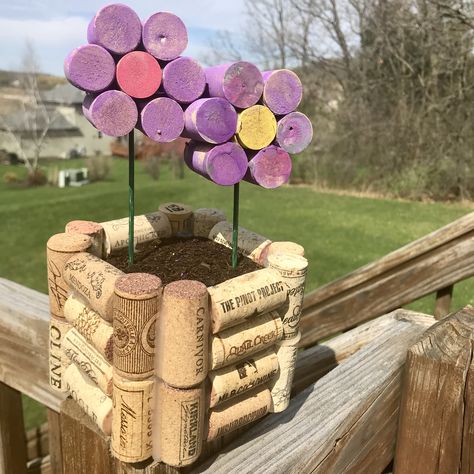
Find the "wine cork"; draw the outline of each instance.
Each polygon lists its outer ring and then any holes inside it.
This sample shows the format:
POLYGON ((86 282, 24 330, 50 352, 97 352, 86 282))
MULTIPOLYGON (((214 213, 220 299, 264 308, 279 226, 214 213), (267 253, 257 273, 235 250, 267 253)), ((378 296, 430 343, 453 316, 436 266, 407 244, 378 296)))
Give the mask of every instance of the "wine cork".
POLYGON ((65 335, 71 327, 63 318, 59 318, 51 317, 49 325, 49 383, 52 389, 59 392, 66 392, 66 387, 63 379, 65 370, 70 363, 69 359, 65 355, 62 348, 65 335))
MULTIPOLYGON (((267 246, 272 242, 265 237, 239 226, 238 239, 238 249, 239 253, 249 258, 260 265, 262 258, 262 253, 267 246)), ((232 223, 225 221, 221 221, 214 226, 211 230, 208 237, 216 242, 229 248, 232 248, 232 240, 233 228, 232 223)))
POLYGON ((301 333, 298 333, 296 337, 292 339, 282 341, 276 344, 275 347, 279 365, 279 369, 278 377, 274 379, 270 385, 271 391, 272 404, 270 410, 271 412, 276 413, 283 411, 287 408, 290 402, 291 389, 294 376, 295 366, 298 354, 298 343, 301 337, 301 333))
POLYGON ((193 216, 193 235, 196 237, 208 238, 210 232, 215 225, 220 222, 226 220, 225 214, 221 211, 217 209, 209 208, 201 208, 194 211, 193 216))
POLYGON ((157 321, 157 330, 158 338, 156 358, 156 375, 169 385, 181 388, 187 388, 199 384, 207 377, 208 369, 209 333, 210 319, 208 305, 208 293, 205 285, 197 281, 182 280, 170 283, 164 289, 161 309, 157 321))
POLYGON ((280 242, 273 242, 266 248, 262 254, 262 262, 265 267, 269 266, 268 265, 268 258, 270 255, 281 254, 289 254, 304 257, 305 253, 304 248, 300 245, 296 243, 287 241, 282 241, 280 242))
POLYGON ((153 375, 154 365, 155 339, 155 324, 158 311, 162 287, 161 280, 154 275, 143 273, 130 273, 121 277, 116 281, 115 290, 113 325, 114 331, 113 360, 116 373, 130 379, 144 379, 153 375))
POLYGON ((204 92, 206 84, 206 80, 204 70, 198 61, 190 57, 180 57, 168 63, 167 63, 163 70, 163 89, 169 97, 180 103, 189 104, 201 97, 204 92))
MULTIPOLYGON (((170 222, 164 214, 160 212, 155 212, 147 214, 134 217, 134 245, 147 242, 158 239, 171 237, 172 233, 170 222)), ((105 253, 109 255, 123 248, 128 248, 129 232, 129 222, 128 218, 124 218, 101 223, 105 232, 105 253)))
POLYGON ((152 425, 154 386, 153 379, 138 381, 131 381, 114 374, 112 431, 111 448, 114 456, 125 462, 138 462, 149 458, 152 453, 152 425))
POLYGON ((260 385, 269 383, 277 375, 279 366, 277 356, 272 348, 271 350, 259 353, 252 357, 244 359, 239 362, 215 371, 209 373, 209 379, 211 384, 210 399, 210 408, 244 393, 260 385))
POLYGON ((104 238, 104 231, 103 227, 99 224, 95 222, 82 220, 74 220, 66 224, 65 231, 67 233, 88 235, 91 239, 91 245, 88 251, 92 254, 100 258, 104 257, 103 256, 104 238))
POLYGON ((275 117, 271 110, 264 106, 260 105, 255 105, 242 111, 238 115, 238 119, 236 136, 239 143, 245 148, 253 150, 259 150, 271 144, 275 138, 277 130, 277 122, 275 117))
POLYGON ((110 264, 88 253, 79 253, 68 260, 65 266, 65 280, 70 287, 72 289, 84 298, 91 308, 97 312, 107 321, 111 321, 113 316, 113 304, 114 288, 116 280, 124 273, 110 264))
POLYGON ((97 351, 90 345, 87 341, 76 329, 72 328, 65 335, 63 343, 63 350, 65 355, 81 369, 83 373, 103 391, 106 395, 111 396, 112 392, 112 381, 113 369, 111 364, 97 351))
POLYGON ((93 347, 107 360, 111 362, 113 353, 113 329, 112 325, 101 318, 99 314, 84 304, 82 300, 77 295, 73 294, 67 298, 64 308, 64 315, 66 319, 93 347))
POLYGON ((289 153, 296 154, 301 152, 309 146, 313 138, 313 128, 311 122, 307 116, 300 112, 292 112, 279 120, 277 127, 276 141, 280 147, 289 153))
POLYGON ((193 212, 191 207, 187 205, 179 203, 173 203, 165 203, 159 206, 159 211, 163 213, 168 219, 171 225, 173 235, 190 235, 192 232, 192 218, 193 212))
POLYGON ((64 374, 64 381, 67 389, 72 398, 77 402, 88 416, 94 421, 104 434, 111 435, 112 413, 112 400, 104 393, 90 380, 81 371, 75 364, 71 364, 66 370, 64 374))
POLYGON ((169 386, 159 379, 155 381, 155 409, 153 427, 153 458, 173 466, 186 466, 197 460, 201 452, 204 432, 204 422, 206 410, 204 383, 193 389, 178 389, 169 386))
POLYGON ((252 393, 242 395, 236 399, 221 405, 214 409, 210 410, 209 417, 209 425, 207 439, 209 441, 229 433, 262 417, 268 413, 271 406, 271 400, 270 391, 265 387, 255 389, 252 393))
POLYGON ((56 317, 64 317, 63 311, 65 302, 68 296, 69 288, 64 278, 64 267, 66 263, 74 254, 85 251, 91 247, 91 240, 89 237, 77 234, 60 233, 52 236, 47 243, 47 261, 48 283, 48 289, 50 308, 51 313, 56 317))
POLYGON ((282 339, 283 334, 282 323, 279 314, 275 311, 255 317, 244 323, 234 327, 225 330, 213 336, 211 340, 210 363, 212 370, 229 365, 246 358, 251 355, 269 348, 277 341, 282 339))
POLYGON ((281 70, 266 71, 262 73, 264 81, 263 102, 271 111, 277 115, 284 115, 296 110, 302 99, 303 91, 303 87, 301 82, 297 75, 292 71, 287 69, 279 69, 281 70))
POLYGON ((304 295, 308 261, 304 257, 296 255, 275 254, 268 257, 268 262, 269 268, 276 270, 279 272, 286 288, 288 296, 284 305, 278 308, 283 324, 284 339, 292 339, 298 335, 304 295))
POLYGON ((287 298, 285 285, 277 271, 270 269, 262 269, 233 278, 214 286, 207 288, 210 295, 210 306, 212 325, 212 333, 215 334, 224 329, 240 324, 248 318, 252 318, 256 315, 268 312, 277 308, 283 304, 287 298))

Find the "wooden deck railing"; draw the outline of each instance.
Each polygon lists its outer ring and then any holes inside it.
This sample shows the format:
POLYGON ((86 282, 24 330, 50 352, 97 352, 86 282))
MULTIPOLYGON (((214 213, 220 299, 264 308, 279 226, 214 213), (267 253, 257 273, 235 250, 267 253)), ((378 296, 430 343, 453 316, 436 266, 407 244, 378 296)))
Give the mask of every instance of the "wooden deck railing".
MULTIPOLYGON (((99 459, 104 460, 98 473, 127 472, 154 474, 164 472, 235 472, 245 467, 246 472, 336 472, 348 470, 355 472, 379 472, 393 459, 400 392, 400 376, 407 350, 425 329, 434 322, 434 318, 401 309, 378 318, 299 353, 294 386, 294 400, 288 412, 266 418, 240 437, 215 459, 214 452, 222 450, 222 443, 206 450, 208 460, 203 457, 201 467, 180 471, 159 463, 137 466, 118 464, 110 456, 107 442, 85 421, 79 421, 70 410, 61 412, 62 397, 49 389, 48 381, 48 330, 49 312, 47 296, 9 281, 0 279, 0 473, 26 473, 27 454, 21 407, 21 392, 48 408, 50 460, 28 472, 71 474, 81 471, 71 469, 71 459, 76 466, 99 459), (87 449, 77 450, 71 440, 77 440, 77 436, 84 436, 83 445, 95 450, 93 459, 87 449)), ((303 321, 303 345, 307 346, 328 335, 346 330, 432 292, 438 292, 446 313, 449 288, 455 283, 474 274, 474 212, 436 232, 309 294, 306 300, 303 321)))

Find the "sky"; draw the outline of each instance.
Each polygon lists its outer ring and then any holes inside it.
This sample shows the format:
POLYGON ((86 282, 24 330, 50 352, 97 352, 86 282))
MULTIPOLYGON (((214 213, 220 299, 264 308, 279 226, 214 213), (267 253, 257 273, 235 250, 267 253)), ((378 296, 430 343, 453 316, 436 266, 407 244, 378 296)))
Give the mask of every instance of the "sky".
MULTIPOLYGON (((30 41, 36 51, 41 71, 57 75, 63 75, 63 60, 72 49, 87 42, 86 37, 87 25, 97 10, 111 1, 86 0, 0 0, 0 69, 15 70, 19 69, 26 42, 30 41)), ((131 0, 125 3, 134 9, 143 20, 156 11, 169 11, 179 15, 188 28, 189 44, 184 54, 200 59, 209 51, 209 43, 219 30, 227 30, 238 36, 239 27, 243 22, 243 0, 131 0)))

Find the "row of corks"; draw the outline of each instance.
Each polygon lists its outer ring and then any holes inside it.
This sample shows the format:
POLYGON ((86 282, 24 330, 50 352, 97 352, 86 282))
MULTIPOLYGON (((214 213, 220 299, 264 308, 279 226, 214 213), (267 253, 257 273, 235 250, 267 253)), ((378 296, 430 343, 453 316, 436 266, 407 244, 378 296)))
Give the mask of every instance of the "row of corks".
POLYGON ((186 152, 186 163, 194 171, 219 185, 233 185, 243 179, 267 188, 274 188, 288 181, 291 170, 291 159, 288 153, 299 153, 308 146, 312 138, 312 126, 310 120, 302 113, 295 111, 302 100, 303 87, 296 73, 286 69, 261 72, 254 64, 244 61, 204 68, 193 58, 180 56, 186 47, 188 40, 186 27, 180 18, 169 12, 155 13, 142 23, 134 11, 125 5, 113 4, 104 7, 96 14, 89 25, 88 38, 89 44, 78 47, 67 56, 64 65, 65 75, 72 84, 87 93, 83 106, 84 115, 95 127, 106 135, 124 136, 135 127, 156 142, 171 142, 179 137, 190 138, 186 152))
MULTIPOLYGON (((130 462, 146 459, 153 452, 154 457, 172 465, 186 465, 199 457, 206 424, 208 441, 221 436, 272 411, 282 411, 288 404, 298 339, 296 315, 300 309, 307 262, 302 256, 280 255, 279 251, 289 249, 301 254, 302 249, 292 243, 272 243, 260 236, 261 244, 256 246, 256 234, 243 230, 241 243, 248 253, 266 259, 270 267, 208 288, 198 282, 175 282, 166 286, 162 293, 159 278, 144 274, 125 275, 99 258, 83 251, 100 248, 102 252, 115 248, 114 241, 122 243, 120 232, 122 221, 114 221, 101 225, 79 221, 68 224, 67 233, 53 236, 48 243, 48 262, 51 303, 53 315, 51 326, 51 383, 58 388, 67 389, 106 434, 112 433, 112 450, 118 458, 130 462), (58 312, 56 287, 62 282, 64 296, 73 291, 58 312), (261 252, 263 242, 273 251, 261 252), (63 283, 58 271, 63 268, 63 283)), ((205 209, 192 212, 194 233, 224 236, 210 227, 225 226, 219 211, 205 209)), ((184 206, 172 203, 163 206, 182 216, 189 210, 184 206)), ((155 213, 152 222, 169 220, 164 213, 155 213)), ((181 219, 173 231, 191 227, 181 219)))

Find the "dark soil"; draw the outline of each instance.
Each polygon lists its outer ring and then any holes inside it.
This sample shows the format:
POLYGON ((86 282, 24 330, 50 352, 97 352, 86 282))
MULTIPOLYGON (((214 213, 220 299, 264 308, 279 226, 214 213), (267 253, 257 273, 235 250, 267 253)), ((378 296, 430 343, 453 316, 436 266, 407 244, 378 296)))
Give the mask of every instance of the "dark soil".
POLYGON ((154 241, 138 246, 135 256, 135 263, 129 267, 127 248, 108 258, 108 262, 126 273, 137 272, 149 273, 158 276, 162 281, 164 285, 176 280, 197 280, 208 286, 212 286, 231 278, 263 268, 246 257, 239 256, 238 267, 234 270, 231 265, 231 250, 208 239, 192 237, 194 238, 176 238, 164 239, 160 242, 154 241))

